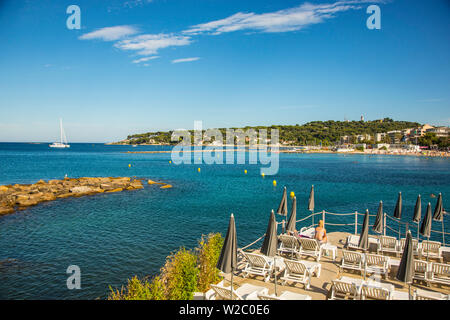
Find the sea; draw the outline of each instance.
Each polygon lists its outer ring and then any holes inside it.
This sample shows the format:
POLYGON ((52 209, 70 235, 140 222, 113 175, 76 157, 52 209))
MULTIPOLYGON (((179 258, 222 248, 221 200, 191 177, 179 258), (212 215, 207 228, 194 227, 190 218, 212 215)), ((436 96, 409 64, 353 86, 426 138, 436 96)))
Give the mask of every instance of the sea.
MULTIPOLYGON (((315 192, 315 212, 349 213, 369 211, 374 216, 381 200, 388 216, 392 216, 399 192, 402 192, 403 204, 402 223, 400 230, 404 234, 407 228, 417 237, 417 225, 412 220, 416 198, 420 194, 422 198, 422 218, 430 201, 433 211, 438 194, 442 192, 445 209, 450 192, 450 158, 391 155, 303 154, 280 154, 278 172, 275 176, 261 175, 262 164, 173 164, 170 153, 126 153, 130 151, 170 151, 170 146, 127 146, 84 143, 72 143, 69 149, 50 149, 47 144, 15 143, 0 143, 0 185, 34 183, 40 180, 85 177, 134 177, 170 183, 172 188, 160 189, 158 185, 145 185, 144 189, 76 198, 69 198, 43 203, 12 214, 0 217, 0 299, 106 299, 111 288, 118 289, 132 276, 151 277, 158 274, 168 255, 182 247, 189 249, 195 248, 202 236, 214 232, 226 233, 231 212, 235 215, 238 245, 242 247, 264 235, 271 211, 277 209, 285 186, 288 193, 288 210, 291 214, 290 192, 294 192, 297 200, 297 220, 310 214, 307 208, 309 193, 313 184, 315 192), (67 288, 68 266, 79 266, 81 277, 81 289, 67 288)), ((330 225, 354 223, 354 215, 342 216, 325 215, 327 232, 344 231, 354 233, 354 226, 336 226, 330 225)), ((388 235, 398 236, 393 230, 399 230, 398 222, 388 218, 388 235)), ((445 214, 443 226, 446 231, 450 230, 450 218, 445 214)), ((297 229, 313 223, 309 218, 297 224, 297 229)), ((442 231, 442 223, 434 221, 432 230, 442 231)), ((431 239, 442 241, 442 234, 433 233, 431 239)), ((277 222, 287 217, 277 215, 277 222)), ((370 216, 370 225, 376 217, 370 216)))

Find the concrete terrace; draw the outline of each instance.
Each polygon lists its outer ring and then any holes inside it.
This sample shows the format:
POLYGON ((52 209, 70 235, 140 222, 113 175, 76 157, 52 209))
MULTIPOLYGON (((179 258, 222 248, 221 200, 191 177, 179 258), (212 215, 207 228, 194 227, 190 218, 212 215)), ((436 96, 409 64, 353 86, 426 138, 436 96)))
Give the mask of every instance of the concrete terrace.
MULTIPOLYGON (((345 270, 339 274, 339 264, 341 263, 342 251, 346 243, 346 239, 351 234, 343 232, 335 232, 327 234, 329 243, 335 245, 338 249, 336 261, 332 260, 331 256, 322 256, 319 262, 322 266, 320 277, 311 277, 311 286, 309 290, 305 290, 302 284, 289 284, 282 286, 279 279, 282 274, 277 273, 277 290, 278 294, 284 291, 289 291, 304 294, 311 296, 312 300, 326 300, 329 295, 332 281, 342 276, 346 276, 356 278, 363 279, 363 276, 357 272, 353 272, 345 270)), ((264 287, 269 289, 269 294, 274 294, 274 276, 268 282, 264 282, 263 277, 251 275, 244 279, 242 271, 246 263, 241 254, 238 254, 238 269, 234 274, 233 283, 236 288, 246 283, 264 287)), ((395 291, 400 291, 407 292, 407 286, 395 279, 397 267, 393 266, 389 272, 389 276, 386 280, 381 278, 381 283, 389 283, 395 286, 395 291)), ((450 294, 450 287, 446 286, 439 286, 434 284, 430 288, 424 283, 415 281, 411 286, 411 291, 416 288, 450 294)), ((226 287, 230 285, 230 274, 224 274, 226 287)), ((315 261, 312 257, 306 257, 302 256, 300 260, 315 261)), ((388 255, 393 259, 399 260, 402 258, 394 255, 388 255)), ((259 249, 255 250, 246 250, 246 252, 251 252, 258 253, 259 249)), ((428 261, 437 261, 431 259, 428 261)))

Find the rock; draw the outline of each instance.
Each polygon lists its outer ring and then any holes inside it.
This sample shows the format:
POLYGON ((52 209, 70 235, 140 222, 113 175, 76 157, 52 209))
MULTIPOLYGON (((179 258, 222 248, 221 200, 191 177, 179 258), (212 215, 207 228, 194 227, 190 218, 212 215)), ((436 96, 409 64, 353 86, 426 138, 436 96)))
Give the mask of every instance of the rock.
POLYGON ((46 182, 45 181, 41 179, 42 180, 40 180, 36 183, 37 185, 42 184, 46 184, 46 182))
POLYGON ((152 180, 148 180, 147 182, 149 185, 156 184, 164 184, 161 182, 157 182, 152 180))
POLYGON ((106 184, 102 183, 100 186, 100 188, 106 191, 112 190, 114 189, 110 184, 106 184))
POLYGON ((160 189, 172 188, 172 185, 168 184, 165 185, 160 187, 160 189))
POLYGON ((70 192, 75 193, 89 193, 93 192, 93 189, 91 187, 87 186, 78 186, 70 189, 70 192))
POLYGON ((6 186, 2 186, 4 185, 0 186, 0 193, 7 193, 9 190, 10 189, 6 186))
POLYGON ((137 180, 135 180, 131 182, 130 185, 132 187, 135 189, 142 189, 144 188, 141 181, 137 180))
POLYGON ((0 215, 4 215, 6 214, 13 213, 15 211, 13 207, 3 206, 1 206, 0 209, 0 215))
POLYGON ((105 192, 109 193, 118 192, 123 191, 123 188, 118 188, 114 189, 111 190, 105 192))
POLYGON ((75 195, 72 193, 63 193, 58 195, 55 197, 60 198, 67 198, 75 195))

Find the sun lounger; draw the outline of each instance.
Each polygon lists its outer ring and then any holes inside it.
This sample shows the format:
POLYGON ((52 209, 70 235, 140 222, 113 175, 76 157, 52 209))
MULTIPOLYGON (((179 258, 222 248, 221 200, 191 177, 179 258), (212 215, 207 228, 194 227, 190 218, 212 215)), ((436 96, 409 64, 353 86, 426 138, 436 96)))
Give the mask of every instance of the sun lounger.
MULTIPOLYGON (((420 254, 419 249, 419 245, 418 247, 419 241, 416 239, 412 239, 413 253, 416 257, 417 256, 420 254)), ((400 238, 400 244, 398 250, 399 248, 399 253, 401 253, 403 252, 406 241, 406 238, 402 238, 401 240, 400 238)))
POLYGON ((268 289, 266 288, 249 284, 245 284, 240 287, 236 289, 231 290, 231 287, 226 287, 218 285, 211 285, 211 288, 214 290, 215 294, 214 296, 210 297, 210 300, 214 300, 218 297, 224 300, 258 300, 258 294, 268 294, 268 289))
POLYGON ((365 272, 371 274, 369 273, 382 274, 386 280, 389 271, 388 262, 388 257, 382 256, 383 255, 370 254, 366 254, 365 257, 365 272))
POLYGON ((298 283, 302 283, 306 289, 310 289, 310 285, 311 277, 313 273, 320 274, 320 264, 317 263, 313 264, 311 262, 307 263, 306 261, 298 261, 285 259, 284 262, 286 267, 285 268, 284 273, 280 280, 282 280, 284 286, 288 282, 298 283))
POLYGON ((391 300, 391 292, 392 291, 387 288, 378 285, 366 283, 364 283, 361 287, 361 299, 364 300, 372 299, 375 300, 391 300))
POLYGON ((273 271, 273 260, 271 260, 267 257, 263 255, 250 253, 244 253, 244 255, 247 260, 246 264, 243 271, 245 278, 250 274, 263 276, 266 283, 269 279, 273 271))
POLYGON ((341 279, 339 280, 334 280, 332 281, 331 292, 329 299, 330 300, 335 300, 356 299, 358 296, 358 291, 356 286, 355 283, 354 283, 341 279))
POLYGON ((280 242, 280 244, 278 248, 278 254, 287 253, 293 255, 294 255, 299 252, 300 246, 298 239, 294 236, 286 235, 280 235, 278 238, 280 242))
POLYGON ((379 251, 382 254, 389 253, 393 253, 397 256, 399 253, 399 245, 397 240, 395 237, 385 236, 381 236, 379 251))
POLYGON ((345 269, 358 271, 362 273, 363 269, 363 256, 361 253, 352 251, 344 250, 343 251, 343 256, 341 261, 341 265, 339 267, 340 271, 344 270, 345 269))
POLYGON ((429 264, 427 262, 420 260, 414 260, 414 273, 413 280, 422 281, 428 284, 429 281, 428 280, 429 264))
POLYGON ((313 239, 303 238, 299 238, 300 246, 299 254, 302 255, 314 257, 316 261, 320 261, 321 255, 321 246, 317 240, 313 239))
POLYGON ((431 291, 420 289, 415 289, 413 293, 413 300, 450 300, 450 295, 443 294, 438 292, 431 291))
POLYGON ((258 294, 258 298, 261 300, 312 300, 311 297, 312 296, 292 292, 288 291, 284 291, 278 296, 273 295, 275 294, 270 295, 266 294, 258 294))
POLYGON ((432 264, 431 262, 431 268, 430 277, 428 280, 430 283, 444 285, 450 286, 450 266, 449 264, 437 263, 433 262, 432 264))
POLYGON ((439 259, 440 262, 444 262, 443 261, 442 253, 440 249, 441 247, 441 243, 436 241, 431 241, 425 240, 421 242, 421 252, 422 258, 430 258, 439 259))

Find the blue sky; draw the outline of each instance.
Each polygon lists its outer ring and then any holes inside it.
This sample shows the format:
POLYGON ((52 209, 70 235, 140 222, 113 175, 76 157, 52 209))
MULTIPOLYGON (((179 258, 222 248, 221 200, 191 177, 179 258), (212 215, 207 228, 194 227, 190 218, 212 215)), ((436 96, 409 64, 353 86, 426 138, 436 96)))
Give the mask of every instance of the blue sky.
POLYGON ((48 0, 36 1, 0 1, 0 141, 54 141, 59 136, 58 121, 62 116, 69 142, 103 142, 119 140, 132 133, 181 128, 192 129, 194 120, 202 120, 206 128, 251 125, 300 124, 315 120, 359 120, 362 113, 366 119, 390 118, 450 126, 450 3, 445 0, 417 1, 408 0, 378 1, 284 1, 206 0, 52 1, 48 0), (366 27, 367 7, 375 3, 381 8, 381 30, 370 30, 366 27), (81 30, 68 30, 66 8, 73 3, 81 8, 81 30))

